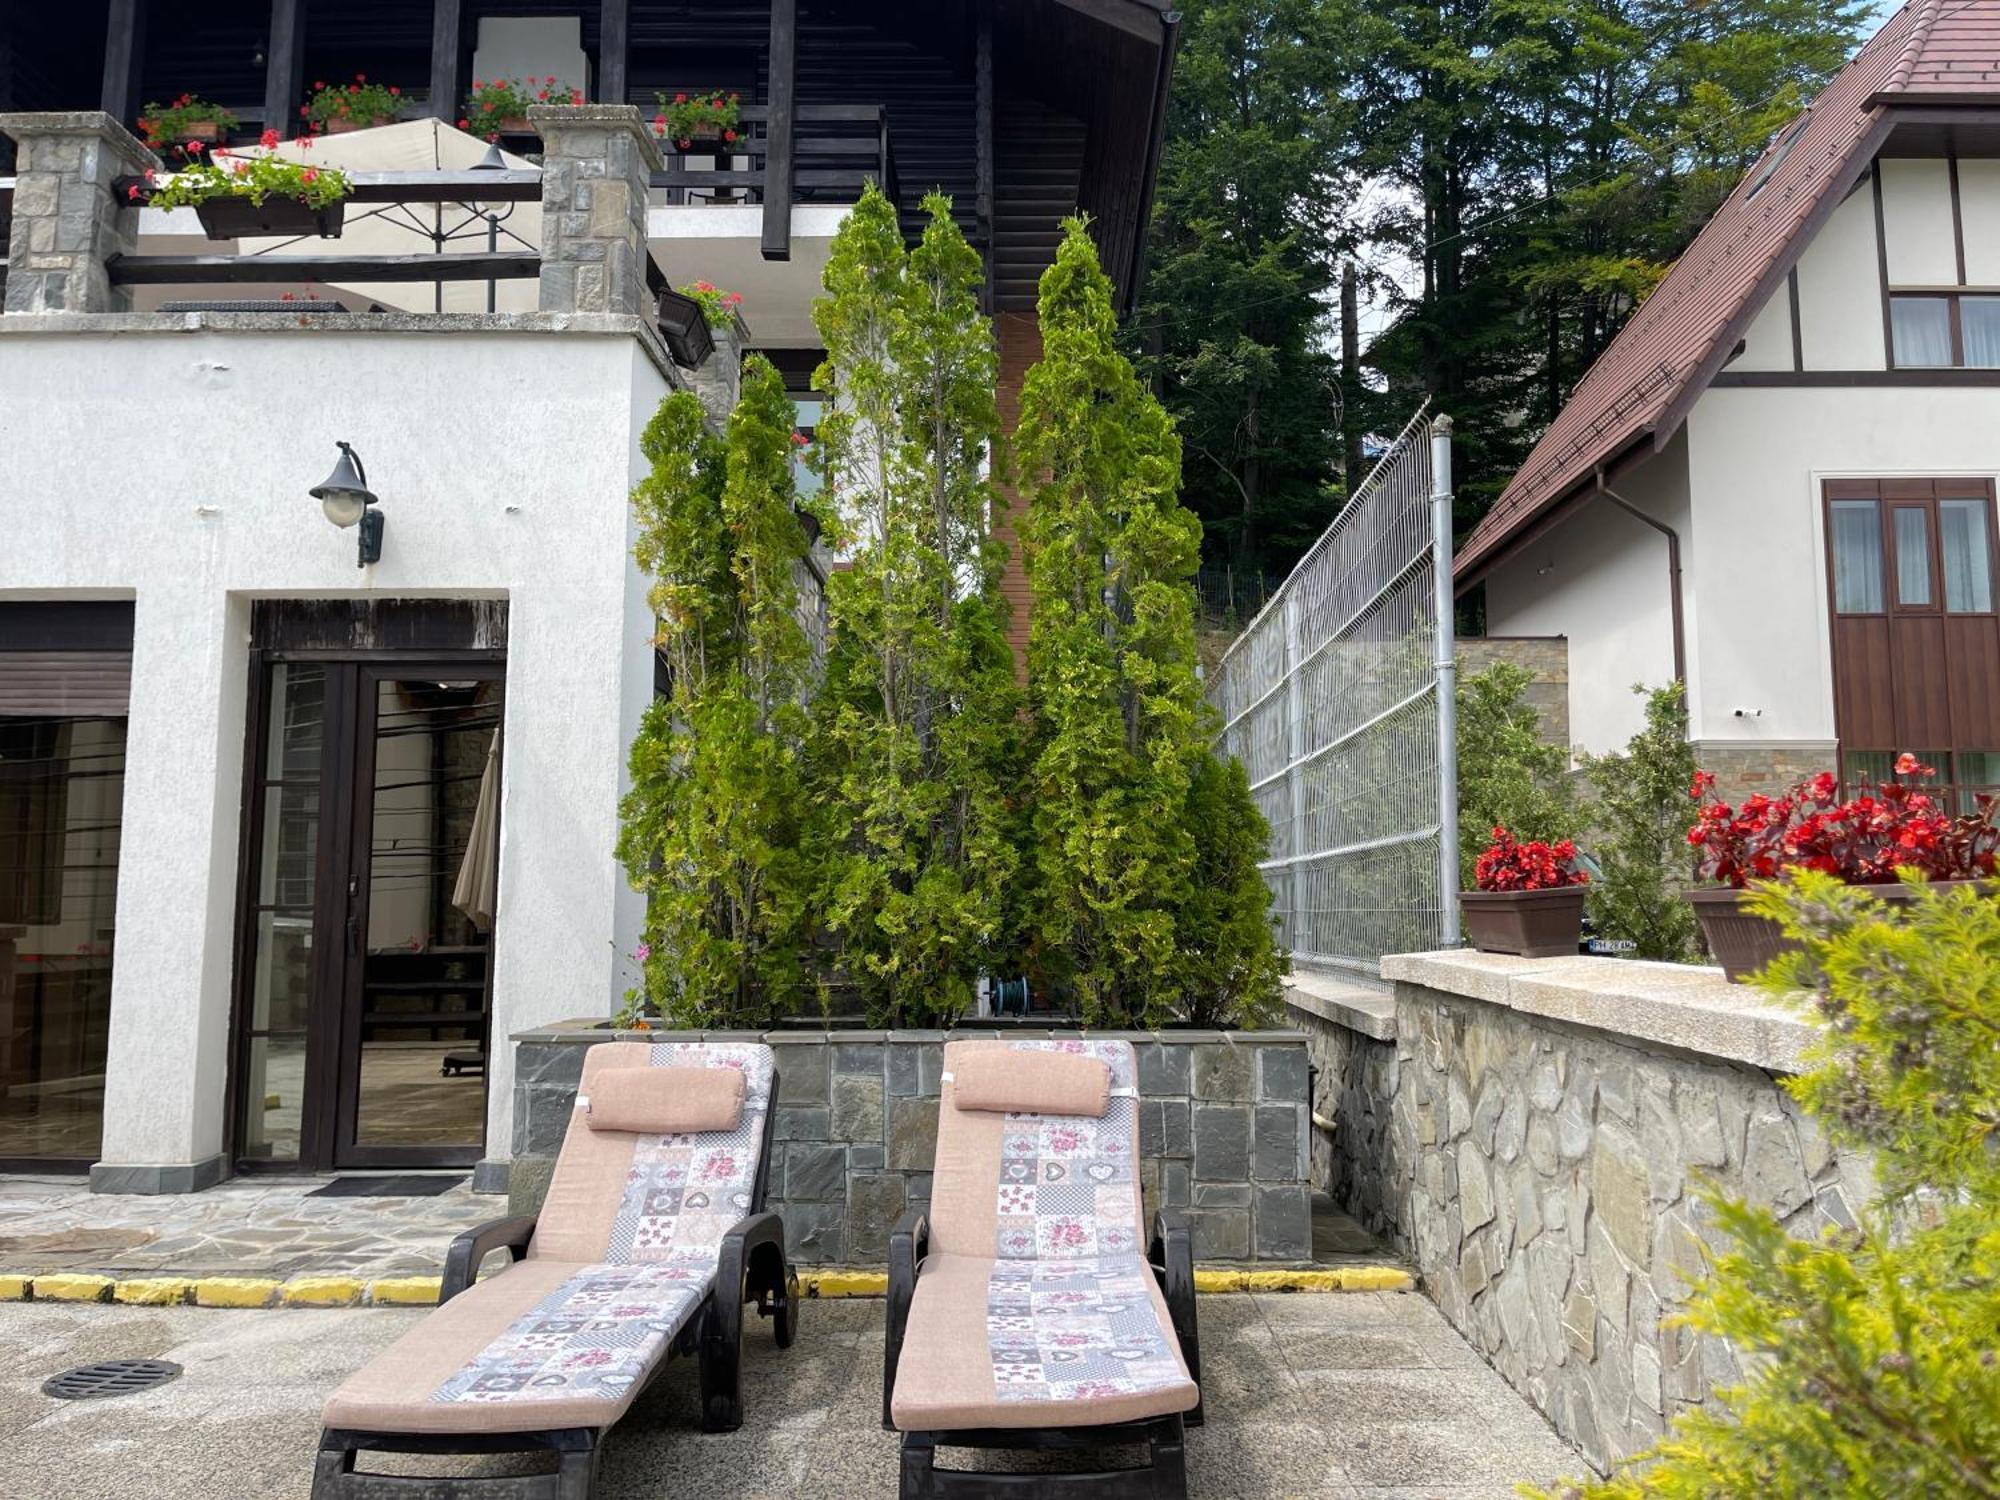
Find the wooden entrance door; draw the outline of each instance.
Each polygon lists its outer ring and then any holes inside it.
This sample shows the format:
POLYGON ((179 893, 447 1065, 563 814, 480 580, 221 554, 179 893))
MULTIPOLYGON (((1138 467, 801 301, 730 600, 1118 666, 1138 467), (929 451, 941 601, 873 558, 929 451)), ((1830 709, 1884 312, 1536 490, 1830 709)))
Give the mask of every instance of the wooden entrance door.
POLYGON ((386 653, 357 660, 311 656, 259 660, 255 677, 242 953, 239 966, 236 1153, 242 1165, 299 1169, 470 1165, 483 1150, 504 668, 493 660, 433 659, 386 653))
POLYGON ((1965 799, 2000 780, 2000 612, 1995 612, 2000 568, 1991 480, 1874 479, 1825 482, 1835 710, 1844 778, 1850 783, 1880 779, 1897 753, 1907 749, 1938 769, 1941 781, 1965 799))

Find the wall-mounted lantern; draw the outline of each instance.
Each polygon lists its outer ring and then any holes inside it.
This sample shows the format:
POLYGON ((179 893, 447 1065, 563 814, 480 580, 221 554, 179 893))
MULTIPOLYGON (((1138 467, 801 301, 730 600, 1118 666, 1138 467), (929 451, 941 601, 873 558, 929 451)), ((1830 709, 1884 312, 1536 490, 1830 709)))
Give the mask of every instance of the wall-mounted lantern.
POLYGON ((386 518, 376 506, 379 498, 367 487, 365 468, 349 443, 339 440, 340 457, 332 474, 309 493, 320 501, 327 519, 342 530, 359 525, 358 566, 363 568, 380 560, 386 518))

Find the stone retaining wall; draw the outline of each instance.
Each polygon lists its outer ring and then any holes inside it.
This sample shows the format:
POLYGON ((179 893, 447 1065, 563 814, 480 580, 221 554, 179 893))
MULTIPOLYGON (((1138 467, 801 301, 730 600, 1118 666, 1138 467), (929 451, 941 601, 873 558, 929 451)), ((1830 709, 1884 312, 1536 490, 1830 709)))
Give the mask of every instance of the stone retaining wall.
POLYGON ((1837 1155, 1779 1085, 1809 1035, 1806 1023, 1712 971, 1589 958, 1532 961, 1456 952, 1391 959, 1393 1025, 1363 1010, 1308 1006, 1321 1116, 1333 1124, 1315 1146, 1315 1176, 1351 1214, 1415 1261, 1424 1290, 1484 1357, 1594 1463, 1604 1466, 1651 1444, 1671 1416, 1739 1378, 1735 1352, 1724 1342, 1669 1324, 1702 1253, 1726 1244, 1696 1194, 1701 1182, 1772 1207, 1795 1234, 1852 1224, 1852 1207, 1871 1181, 1865 1160, 1837 1155))
MULTIPOLYGON (((608 1040, 765 1040, 775 1048, 780 1077, 769 1207, 783 1215, 791 1254, 801 1264, 877 1265, 885 1261, 888 1230, 908 1206, 929 1201, 944 1032, 615 1033, 584 1021, 516 1034, 513 1155, 508 1172, 512 1211, 537 1210, 570 1116, 586 1046, 608 1040)), ((1198 1259, 1285 1262, 1309 1260, 1311 1236, 1307 1178, 1308 1060, 1302 1032, 1091 1033, 1132 1039, 1139 1058, 1142 1187, 1148 1216, 1159 1206, 1183 1208, 1190 1216, 1198 1259)), ((1008 1030, 1007 1037, 1044 1037, 1066 1033, 1008 1030)), ((953 1038, 996 1034, 966 1031, 953 1038)))

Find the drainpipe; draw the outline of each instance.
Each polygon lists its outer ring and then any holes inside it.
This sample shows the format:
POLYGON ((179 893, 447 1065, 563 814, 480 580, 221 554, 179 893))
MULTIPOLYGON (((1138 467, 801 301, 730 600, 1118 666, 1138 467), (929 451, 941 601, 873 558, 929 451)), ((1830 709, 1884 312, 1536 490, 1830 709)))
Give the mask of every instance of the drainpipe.
POLYGON ((1640 510, 1608 486, 1604 466, 1600 464, 1595 470, 1596 492, 1630 515, 1663 535, 1667 543, 1672 644, 1675 681, 1686 684, 1686 662, 1682 588, 1682 570, 1679 535, 1674 528, 1640 510))

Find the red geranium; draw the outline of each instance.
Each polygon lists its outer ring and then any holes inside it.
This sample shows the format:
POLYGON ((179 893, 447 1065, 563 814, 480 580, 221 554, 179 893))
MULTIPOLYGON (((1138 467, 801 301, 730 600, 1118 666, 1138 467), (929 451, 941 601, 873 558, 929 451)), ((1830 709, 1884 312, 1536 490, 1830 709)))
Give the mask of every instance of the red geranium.
POLYGON ((1475 885, 1481 891, 1534 891, 1556 889, 1586 884, 1589 876, 1576 865, 1576 850, 1572 840, 1519 842, 1504 827, 1493 828, 1489 848, 1478 857, 1475 866, 1475 885))
POLYGON ((1740 888, 1752 880, 1778 878, 1788 867, 1819 870, 1852 885, 1895 881, 1899 870, 1912 869, 1931 879, 1979 878, 1994 874, 2000 831, 1994 824, 1994 798, 1979 795, 1974 813, 1953 817, 1922 783, 1937 773, 1906 751, 1894 762, 1897 779, 1882 783, 1841 802, 1835 774, 1825 771, 1799 782, 1775 799, 1754 793, 1734 807, 1714 796, 1714 776, 1699 772, 1689 794, 1701 807, 1686 840, 1697 852, 1697 877, 1740 888))

